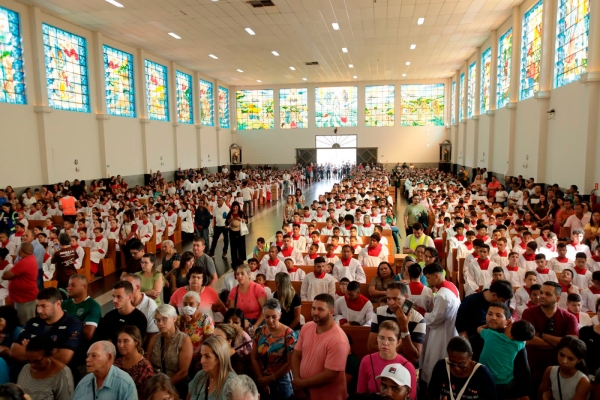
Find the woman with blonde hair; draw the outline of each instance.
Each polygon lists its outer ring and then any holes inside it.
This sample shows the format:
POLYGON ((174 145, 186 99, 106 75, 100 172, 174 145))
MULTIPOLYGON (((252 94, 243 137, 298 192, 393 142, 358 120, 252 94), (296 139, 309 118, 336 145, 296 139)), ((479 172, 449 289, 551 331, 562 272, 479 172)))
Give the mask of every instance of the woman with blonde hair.
POLYGON ((273 298, 279 300, 281 307, 281 313, 280 322, 294 330, 300 330, 300 324, 301 310, 302 302, 300 296, 296 293, 291 283, 290 275, 284 272, 280 272, 275 275, 276 290, 273 294, 273 298))
POLYGON ((135 326, 128 325, 123 327, 118 333, 117 348, 122 357, 116 359, 114 365, 126 372, 131 376, 136 386, 139 399, 144 399, 144 387, 148 379, 155 375, 154 371, 151 364, 148 359, 144 358, 144 351, 142 347, 143 340, 139 329, 135 326))
POLYGON ((214 330, 214 335, 219 336, 226 340, 230 347, 229 351, 230 355, 230 361, 232 368, 238 375, 246 373, 246 360, 243 355, 236 351, 236 344, 240 338, 243 338, 243 330, 239 325, 223 323, 216 326, 214 330))
POLYGON ((224 399, 223 392, 223 388, 229 379, 236 375, 231 366, 230 361, 230 353, 229 346, 226 340, 219 336, 214 335, 204 341, 201 350, 201 360, 202 370, 197 373, 189 385, 189 389, 188 400, 220 400, 224 399))

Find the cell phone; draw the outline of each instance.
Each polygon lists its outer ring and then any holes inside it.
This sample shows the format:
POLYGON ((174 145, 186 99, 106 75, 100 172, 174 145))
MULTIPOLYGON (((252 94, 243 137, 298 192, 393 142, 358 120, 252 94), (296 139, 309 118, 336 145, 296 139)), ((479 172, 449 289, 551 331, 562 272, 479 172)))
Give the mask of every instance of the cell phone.
POLYGON ((405 315, 408 315, 409 311, 410 311, 414 304, 412 300, 406 299, 403 304, 402 307, 402 309, 405 315))

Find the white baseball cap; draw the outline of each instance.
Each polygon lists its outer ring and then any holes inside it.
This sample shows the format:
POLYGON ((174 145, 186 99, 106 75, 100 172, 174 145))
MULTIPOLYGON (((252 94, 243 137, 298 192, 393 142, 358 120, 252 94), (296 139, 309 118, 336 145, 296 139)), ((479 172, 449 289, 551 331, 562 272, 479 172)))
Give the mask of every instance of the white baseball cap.
POLYGON ((376 379, 385 378, 391 379, 396 383, 401 386, 406 386, 411 388, 411 378, 410 374, 406 368, 400 364, 390 364, 385 367, 380 375, 376 377, 376 379))

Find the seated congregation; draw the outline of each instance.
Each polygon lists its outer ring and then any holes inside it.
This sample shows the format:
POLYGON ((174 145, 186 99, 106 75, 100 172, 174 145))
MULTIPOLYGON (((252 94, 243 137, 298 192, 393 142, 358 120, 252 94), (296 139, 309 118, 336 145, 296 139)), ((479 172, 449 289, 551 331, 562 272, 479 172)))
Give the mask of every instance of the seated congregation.
MULTIPOLYGON (((600 297, 600 212, 592 212, 573 186, 567 193, 514 177, 509 194, 497 180, 477 175, 472 184, 435 169, 367 167, 346 168, 340 180, 310 202, 301 192, 310 183, 302 166, 284 171, 261 169, 212 174, 192 170, 178 171, 172 183, 157 173, 146 187, 130 187, 119 176, 108 182, 68 182, 17 196, 11 188, 0 192, 0 230, 1 308, 0 383, 15 382, 34 399, 234 399, 235 387, 257 387, 262 399, 318 398, 455 399, 577 399, 600 398, 598 353, 600 349, 599 301, 600 297), (252 217, 263 204, 278 202, 284 218, 280 230, 262 233, 247 260, 245 237, 252 217), (87 294, 91 280, 117 273, 120 278, 111 290, 113 309, 103 316, 100 305, 87 294), (213 258, 222 236, 224 260, 230 257, 234 270, 219 279, 213 258), (409 202, 403 216, 407 237, 402 240, 395 215, 400 186, 409 202), (188 235, 194 236, 190 251, 176 252, 188 235)), ((330 181, 323 166, 315 166, 314 180, 330 181)))

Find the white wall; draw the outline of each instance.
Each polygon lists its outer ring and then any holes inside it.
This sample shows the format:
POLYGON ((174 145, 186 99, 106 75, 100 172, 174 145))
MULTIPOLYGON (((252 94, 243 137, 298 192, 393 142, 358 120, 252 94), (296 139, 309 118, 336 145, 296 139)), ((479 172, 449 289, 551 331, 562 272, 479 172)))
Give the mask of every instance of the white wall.
POLYGON ((487 115, 481 115, 479 118, 478 132, 475 133, 478 134, 478 144, 476 153, 475 164, 477 167, 484 168, 488 168, 489 150, 489 134, 491 122, 492 117, 487 115), (485 156, 482 155, 485 153, 485 156))
POLYGON ((504 174, 507 169, 509 147, 510 117, 511 110, 504 108, 495 111, 494 126, 493 149, 494 154, 492 166, 492 170, 497 173, 504 174))

